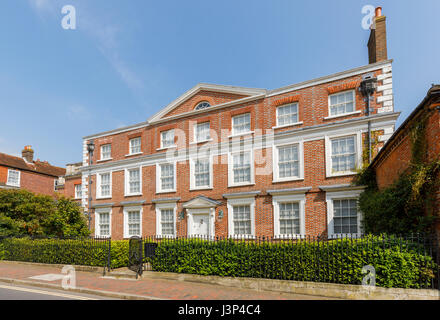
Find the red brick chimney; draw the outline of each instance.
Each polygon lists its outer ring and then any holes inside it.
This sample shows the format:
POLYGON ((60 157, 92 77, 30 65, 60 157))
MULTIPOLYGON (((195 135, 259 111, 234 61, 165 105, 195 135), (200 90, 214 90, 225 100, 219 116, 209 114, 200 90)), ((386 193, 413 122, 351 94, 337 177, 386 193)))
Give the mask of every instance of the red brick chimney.
POLYGON ((22 151, 22 156, 25 160, 25 161, 30 163, 33 162, 34 151, 30 145, 26 145, 22 151))
POLYGON ((377 7, 375 11, 375 16, 373 19, 373 23, 370 28, 371 29, 368 44, 369 62, 370 64, 386 60, 388 59, 387 54, 386 24, 386 16, 382 15, 382 7, 377 7))

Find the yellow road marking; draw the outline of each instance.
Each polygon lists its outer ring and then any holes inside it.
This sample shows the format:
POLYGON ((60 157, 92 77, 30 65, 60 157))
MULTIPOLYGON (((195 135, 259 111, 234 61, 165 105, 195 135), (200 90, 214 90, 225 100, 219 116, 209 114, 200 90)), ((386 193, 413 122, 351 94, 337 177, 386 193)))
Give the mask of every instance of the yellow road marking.
POLYGON ((18 287, 0 285, 0 288, 13 290, 26 292, 33 293, 49 295, 54 296, 80 300, 97 300, 97 299, 86 297, 76 296, 67 294, 51 292, 47 291, 33 289, 18 287))

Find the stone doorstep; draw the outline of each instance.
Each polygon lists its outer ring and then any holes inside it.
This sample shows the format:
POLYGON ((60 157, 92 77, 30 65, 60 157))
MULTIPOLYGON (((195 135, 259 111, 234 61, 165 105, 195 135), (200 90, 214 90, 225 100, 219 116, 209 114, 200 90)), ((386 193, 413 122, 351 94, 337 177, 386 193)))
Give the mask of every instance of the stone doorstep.
MULTIPOLYGON (((328 283, 282 280, 233 277, 207 276, 191 274, 185 274, 162 272, 144 271, 142 275, 136 280, 140 281, 143 279, 155 279, 172 280, 211 284, 246 289, 251 289, 261 291, 271 291, 295 294, 301 294, 343 299, 374 300, 440 300, 440 290, 432 289, 410 289, 394 288, 366 287, 359 285, 352 285, 328 283)), ((136 279, 136 273, 126 268, 119 268, 109 272, 104 273, 106 277, 136 279)), ((74 266, 77 271, 103 273, 103 267, 74 266)), ((55 266, 62 267, 65 265, 58 265, 24 262, 20 262, 0 261, 3 263, 15 263, 44 266, 55 266)))

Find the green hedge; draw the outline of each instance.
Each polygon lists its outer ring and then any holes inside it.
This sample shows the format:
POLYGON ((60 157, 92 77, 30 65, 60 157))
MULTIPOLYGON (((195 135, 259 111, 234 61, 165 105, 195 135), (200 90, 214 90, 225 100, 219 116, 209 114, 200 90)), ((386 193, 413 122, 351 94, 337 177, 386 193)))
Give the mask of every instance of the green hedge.
MULTIPOLYGON (((155 257, 149 260, 154 271, 238 277, 246 277, 325 282, 348 284, 360 284, 365 274, 362 274, 362 266, 373 265, 376 271, 376 285, 383 287, 422 288, 429 288, 438 268, 431 257, 425 254, 422 246, 409 242, 402 242, 397 239, 368 236, 362 239, 342 239, 317 242, 300 240, 295 243, 289 242, 262 243, 227 240, 209 241, 196 239, 166 240, 159 242, 155 257)), ((0 240, 0 259, 32 262, 97 266, 105 266, 107 261, 108 241, 78 240, 38 240, 10 238, 0 240)), ((128 263, 129 242, 125 240, 111 242, 111 268, 127 267, 128 263)))
MULTIPOLYGON (((99 241, 87 239, 77 240, 33 239, 23 238, 7 238, 0 241, 0 259, 7 260, 54 264, 65 264, 95 266, 100 266, 104 267, 107 263, 108 257, 108 241, 99 241)), ((127 266, 128 262, 128 241, 112 241, 111 246, 111 268, 117 268, 127 266)))
POLYGON ((240 242, 229 240, 213 242, 194 239, 179 241, 164 241, 158 246, 155 258, 150 261, 154 271, 238 277, 249 277, 307 281, 328 282, 346 284, 361 284, 363 278, 367 275, 362 273, 362 267, 366 265, 374 265, 376 272, 376 285, 381 287, 426 288, 430 287, 435 274, 437 266, 429 255, 424 255, 421 247, 413 244, 408 245, 395 240, 387 239, 386 246, 383 238, 370 236, 364 239, 342 239, 320 242, 299 241, 295 243, 280 242, 259 244, 254 242, 240 242))

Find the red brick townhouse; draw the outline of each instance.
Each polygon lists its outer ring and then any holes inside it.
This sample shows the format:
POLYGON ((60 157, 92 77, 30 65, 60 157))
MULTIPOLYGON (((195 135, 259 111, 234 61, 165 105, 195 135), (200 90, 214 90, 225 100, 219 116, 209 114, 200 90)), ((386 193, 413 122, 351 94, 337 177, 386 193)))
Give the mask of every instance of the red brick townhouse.
POLYGON ((296 84, 272 90, 209 84, 199 84, 183 94, 145 122, 83 137, 82 203, 86 211, 92 214, 92 226, 97 236, 110 236, 116 239, 152 235, 172 237, 198 235, 242 237, 251 238, 256 236, 291 237, 310 235, 358 234, 361 230, 361 215, 357 208, 357 198, 362 191, 361 187, 351 186, 356 170, 362 166, 363 148, 369 134, 380 133, 379 142, 373 146, 378 149, 393 132, 398 113, 394 112, 392 85, 392 61, 387 59, 385 25, 385 17, 378 13, 368 43, 370 63, 364 66, 296 84), (90 160, 88 146, 94 144, 94 151, 90 160))
POLYGON ((82 162, 74 163, 66 165, 65 175, 61 176, 58 183, 57 191, 61 193, 65 196, 74 200, 79 204, 81 204, 82 194, 82 175, 80 169, 82 162))
POLYGON ((66 169, 50 165, 47 161, 33 160, 34 152, 30 146, 25 146, 22 152, 22 158, 2 153, 0 153, 0 188, 15 189, 25 189, 32 192, 41 194, 52 195, 56 192, 59 176, 65 175, 65 170, 66 169))

